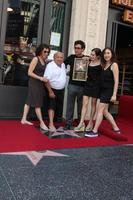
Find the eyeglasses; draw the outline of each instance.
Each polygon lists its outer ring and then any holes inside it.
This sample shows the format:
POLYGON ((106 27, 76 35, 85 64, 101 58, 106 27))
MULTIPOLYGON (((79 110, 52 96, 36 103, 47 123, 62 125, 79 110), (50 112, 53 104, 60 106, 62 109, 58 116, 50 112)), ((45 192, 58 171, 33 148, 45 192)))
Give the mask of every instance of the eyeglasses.
POLYGON ((74 49, 83 49, 80 47, 74 47, 74 49))
POLYGON ((42 52, 44 53, 48 53, 49 55, 50 52, 45 50, 45 51, 42 52))

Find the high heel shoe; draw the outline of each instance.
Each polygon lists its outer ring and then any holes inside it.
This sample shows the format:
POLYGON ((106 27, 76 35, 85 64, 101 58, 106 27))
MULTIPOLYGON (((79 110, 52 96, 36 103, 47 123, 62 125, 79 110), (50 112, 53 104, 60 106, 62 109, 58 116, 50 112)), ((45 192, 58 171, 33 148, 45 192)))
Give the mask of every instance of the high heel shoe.
POLYGON ((85 131, 88 132, 92 131, 93 127, 93 122, 89 122, 86 127, 85 131))
POLYGON ((114 130, 116 129, 112 129, 114 133, 121 134, 121 130, 120 129, 114 130))
POLYGON ((56 128, 53 126, 49 126, 49 131, 52 132, 56 132, 56 128))
POLYGON ((87 132, 92 131, 93 127, 94 126, 90 127, 86 127, 85 131, 87 132))
POLYGON ((75 132, 84 132, 85 128, 85 124, 83 123, 84 124, 80 124, 76 127, 74 129, 75 132))
POLYGON ((45 124, 44 126, 40 126, 40 130, 43 131, 48 131, 49 130, 47 126, 45 124))

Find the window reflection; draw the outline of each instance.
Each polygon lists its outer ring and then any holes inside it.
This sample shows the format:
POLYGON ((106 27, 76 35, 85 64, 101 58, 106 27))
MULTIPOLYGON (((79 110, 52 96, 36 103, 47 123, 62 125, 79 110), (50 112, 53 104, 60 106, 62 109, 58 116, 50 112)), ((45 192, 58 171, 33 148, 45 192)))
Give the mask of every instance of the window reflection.
POLYGON ((27 73, 29 64, 34 54, 37 43, 38 22, 39 18, 40 0, 9 0, 9 6, 7 10, 8 13, 7 24, 4 51, 4 58, 5 62, 3 68, 3 84, 14 85, 27 86, 28 82, 28 77, 27 73))
POLYGON ((51 50, 52 48, 51 53, 51 57, 49 58, 52 58, 54 53, 57 51, 61 51, 62 47, 63 32, 64 28, 65 9, 65 3, 54 0, 53 3, 53 5, 51 15, 51 19, 50 26, 51 24, 50 35, 50 40, 51 50))

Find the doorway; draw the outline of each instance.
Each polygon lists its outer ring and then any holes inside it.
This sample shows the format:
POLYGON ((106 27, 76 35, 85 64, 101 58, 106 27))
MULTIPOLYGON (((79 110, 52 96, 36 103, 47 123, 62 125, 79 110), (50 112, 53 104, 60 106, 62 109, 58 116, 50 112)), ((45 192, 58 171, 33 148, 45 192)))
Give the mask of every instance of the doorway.
POLYGON ((133 26, 122 24, 118 24, 117 26, 117 30, 116 47, 116 53, 118 61, 120 71, 119 75, 119 87, 118 94, 121 95, 125 94, 126 95, 133 95, 133 36, 133 26))

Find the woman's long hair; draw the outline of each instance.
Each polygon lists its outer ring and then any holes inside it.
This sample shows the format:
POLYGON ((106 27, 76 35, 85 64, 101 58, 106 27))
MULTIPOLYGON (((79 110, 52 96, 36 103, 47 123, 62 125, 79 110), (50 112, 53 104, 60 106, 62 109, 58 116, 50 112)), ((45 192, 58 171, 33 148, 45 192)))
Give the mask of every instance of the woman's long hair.
POLYGON ((101 49, 99 48, 95 48, 90 51, 94 51, 97 57, 98 55, 100 59, 101 55, 101 49))
POLYGON ((107 48, 104 48, 101 54, 101 64, 103 68, 104 68, 106 64, 106 60, 104 58, 105 51, 108 50, 111 52, 112 56, 110 62, 112 63, 116 62, 116 56, 114 52, 110 47, 105 47, 107 48))
POLYGON ((50 49, 49 45, 45 44, 40 44, 36 49, 35 54, 37 55, 35 56, 40 56, 44 48, 49 50, 50 53, 50 49))

